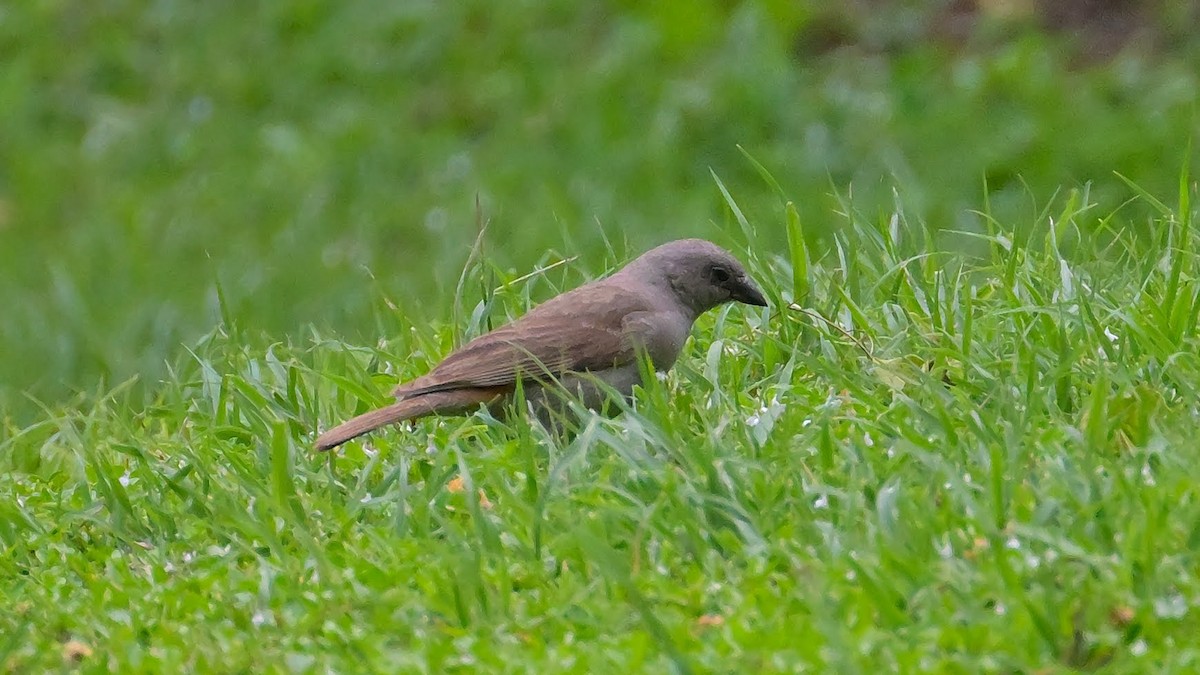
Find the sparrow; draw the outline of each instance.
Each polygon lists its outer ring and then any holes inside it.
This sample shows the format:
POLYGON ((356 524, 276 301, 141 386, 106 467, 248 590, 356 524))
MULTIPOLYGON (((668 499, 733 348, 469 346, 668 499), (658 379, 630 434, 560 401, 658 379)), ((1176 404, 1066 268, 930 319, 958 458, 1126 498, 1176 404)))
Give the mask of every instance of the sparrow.
POLYGON ((322 452, 387 425, 431 415, 462 415, 484 406, 501 413, 520 389, 533 413, 544 423, 563 409, 564 395, 576 397, 586 408, 601 410, 613 391, 628 399, 644 373, 640 360, 646 357, 655 371, 666 372, 674 365, 698 316, 729 301, 765 307, 767 300, 739 261, 727 251, 704 239, 681 239, 651 249, 616 272, 549 299, 516 320, 477 337, 449 354, 426 374, 399 385, 392 393, 397 402, 348 420, 320 434, 315 445, 322 452))

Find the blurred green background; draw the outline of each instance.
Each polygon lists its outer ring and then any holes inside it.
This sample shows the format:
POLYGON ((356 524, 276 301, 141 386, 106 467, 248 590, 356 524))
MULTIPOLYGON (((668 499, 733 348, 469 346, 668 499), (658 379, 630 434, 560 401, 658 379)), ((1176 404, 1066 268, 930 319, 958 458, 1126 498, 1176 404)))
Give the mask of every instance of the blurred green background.
MULTIPOLYGON (((280 340, 303 338, 308 326, 372 344, 379 336, 374 319, 389 303, 411 320, 444 319, 476 229, 475 199, 490 222, 487 255, 500 264, 526 270, 553 250, 575 256, 590 273, 602 273, 609 239, 620 256, 673 236, 721 237, 727 215, 709 170, 717 174, 756 223, 781 223, 779 198, 737 146, 768 168, 796 204, 815 243, 842 224, 844 201, 868 213, 886 213, 899 198, 907 213, 944 230, 979 230, 982 205, 1014 229, 1028 225, 1059 190, 1089 184, 1099 219, 1134 195, 1114 171, 1156 194, 1174 198, 1183 165, 1196 157, 1198 55, 1195 2, 983 2, 565 2, 158 2, 29 0, 0 6, 0 404, 11 420, 35 414, 33 398, 51 402, 137 376, 149 387, 186 345, 227 319, 280 340)), ((763 240, 783 243, 784 235, 764 225, 763 240)))

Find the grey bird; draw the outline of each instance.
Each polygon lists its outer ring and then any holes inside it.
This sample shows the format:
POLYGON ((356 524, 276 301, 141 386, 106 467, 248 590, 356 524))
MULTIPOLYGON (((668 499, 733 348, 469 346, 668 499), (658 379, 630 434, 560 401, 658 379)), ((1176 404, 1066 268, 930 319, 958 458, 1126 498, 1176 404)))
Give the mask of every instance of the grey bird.
POLYGON ((383 426, 429 415, 468 414, 482 405, 501 413, 520 387, 534 412, 544 422, 560 408, 564 393, 576 395, 585 408, 601 409, 611 390, 629 398, 635 385, 642 382, 641 356, 646 356, 655 371, 665 372, 673 366, 698 315, 732 301, 766 307, 766 299, 737 259, 714 243, 699 239, 684 239, 663 244, 641 255, 614 274, 553 297, 511 323, 473 339, 449 355, 425 375, 398 386, 392 393, 398 401, 347 421, 319 435, 315 447, 323 452, 383 426))

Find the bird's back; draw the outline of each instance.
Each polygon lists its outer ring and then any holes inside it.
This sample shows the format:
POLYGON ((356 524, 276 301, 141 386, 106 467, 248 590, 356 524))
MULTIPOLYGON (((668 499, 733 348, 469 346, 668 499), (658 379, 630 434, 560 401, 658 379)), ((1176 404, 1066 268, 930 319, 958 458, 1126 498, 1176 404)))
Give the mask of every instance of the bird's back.
POLYGON ((661 311, 645 288, 614 276, 593 282, 551 298, 512 322, 474 339, 450 354, 429 373, 399 386, 392 394, 402 398, 459 388, 514 386, 518 379, 560 376, 565 373, 604 370, 635 361, 635 346, 628 340, 629 317, 661 311))

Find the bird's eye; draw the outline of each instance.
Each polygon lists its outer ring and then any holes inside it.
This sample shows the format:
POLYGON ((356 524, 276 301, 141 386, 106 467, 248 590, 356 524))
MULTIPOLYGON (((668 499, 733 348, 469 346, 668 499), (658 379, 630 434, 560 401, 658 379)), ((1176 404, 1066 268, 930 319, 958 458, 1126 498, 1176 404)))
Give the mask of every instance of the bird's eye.
POLYGON ((716 283, 721 284, 728 282, 731 276, 728 270, 722 267, 714 267, 710 269, 710 279, 716 283))

